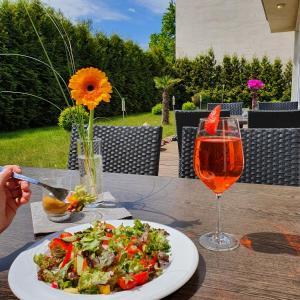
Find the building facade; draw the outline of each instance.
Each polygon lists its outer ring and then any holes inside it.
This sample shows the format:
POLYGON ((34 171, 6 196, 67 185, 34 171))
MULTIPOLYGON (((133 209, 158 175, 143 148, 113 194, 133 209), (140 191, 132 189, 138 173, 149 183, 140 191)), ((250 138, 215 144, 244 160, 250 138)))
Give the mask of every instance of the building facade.
POLYGON ((220 62, 225 54, 235 54, 249 58, 255 56, 259 58, 266 55, 272 60, 279 56, 284 62, 294 57, 294 32, 285 32, 271 33, 269 25, 265 14, 264 7, 261 0, 176 0, 176 58, 188 57, 192 58, 201 53, 206 52, 209 48, 213 48, 217 60, 220 62))

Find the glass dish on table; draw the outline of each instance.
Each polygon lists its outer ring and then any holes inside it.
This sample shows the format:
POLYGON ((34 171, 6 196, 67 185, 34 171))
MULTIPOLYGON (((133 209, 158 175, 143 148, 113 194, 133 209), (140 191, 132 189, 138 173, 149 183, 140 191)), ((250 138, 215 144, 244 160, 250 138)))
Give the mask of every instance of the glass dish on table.
MULTIPOLYGON (((90 204, 95 202, 96 198, 95 196, 87 192, 86 186, 75 184, 74 182, 74 178, 67 174, 58 175, 53 173, 53 177, 44 178, 43 177, 41 181, 54 187, 64 188, 70 191, 65 200, 66 201, 61 201, 54 197, 52 193, 45 189, 43 189, 43 193, 42 202, 43 208, 49 220, 55 222, 63 222, 67 220, 74 214, 82 211, 85 206, 89 207, 90 204)), ((97 210, 97 218, 102 218, 102 214, 97 210)))
POLYGON ((201 120, 198 129, 194 149, 194 170, 199 179, 210 189, 215 193, 217 201, 217 211, 218 216, 217 220, 216 231, 204 234, 200 237, 199 242, 204 248, 215 251, 220 251, 233 250, 239 246, 239 241, 232 235, 221 231, 221 199, 222 193, 238 180, 242 173, 244 164, 243 150, 238 121, 233 118, 216 118, 214 124, 207 123, 212 120, 205 119, 201 120))
MULTIPOLYGON (((49 220, 55 222, 62 222, 67 220, 71 217, 71 213, 68 209, 69 207, 69 203, 64 202, 57 199, 54 196, 51 192, 44 188, 43 189, 42 202, 43 208, 49 220)), ((72 191, 72 181, 70 176, 64 175, 59 176, 55 176, 46 178, 42 178, 41 181, 51 186, 56 187, 65 188, 72 191)))

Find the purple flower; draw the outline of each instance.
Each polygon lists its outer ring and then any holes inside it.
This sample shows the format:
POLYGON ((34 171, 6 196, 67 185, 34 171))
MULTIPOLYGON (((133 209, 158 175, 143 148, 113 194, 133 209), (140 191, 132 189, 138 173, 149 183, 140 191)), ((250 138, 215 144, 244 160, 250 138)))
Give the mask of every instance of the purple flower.
POLYGON ((251 89, 258 90, 263 88, 264 87, 264 83, 260 80, 254 79, 250 79, 252 80, 248 80, 247 84, 249 89, 251 89))

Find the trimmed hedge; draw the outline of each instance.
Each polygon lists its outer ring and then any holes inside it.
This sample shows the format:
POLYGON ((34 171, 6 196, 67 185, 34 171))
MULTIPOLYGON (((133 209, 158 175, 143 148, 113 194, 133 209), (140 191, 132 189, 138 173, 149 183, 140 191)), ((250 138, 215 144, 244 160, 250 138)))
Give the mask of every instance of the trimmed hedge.
POLYGON ((202 99, 202 109, 209 102, 225 102, 243 102, 245 107, 249 107, 251 102, 251 97, 249 89, 247 87, 247 81, 250 79, 261 79, 265 84, 265 88, 259 92, 259 101, 290 101, 291 93, 292 71, 292 62, 290 61, 284 66, 280 59, 276 59, 272 62, 265 56, 260 60, 254 57, 251 61, 242 57, 225 55, 223 59, 222 63, 217 63, 212 48, 206 54, 202 54, 193 59, 184 58, 176 60, 173 69, 173 76, 183 80, 176 87, 175 97, 184 101, 178 102, 176 106, 181 108, 182 102, 192 99, 195 94, 201 93, 202 99))
MULTIPOLYGON (((89 66, 97 67, 106 72, 112 84, 126 100, 127 113, 149 111, 156 102, 155 100, 160 96, 154 85, 153 77, 162 75, 158 71, 163 69, 164 61, 155 57, 150 53, 144 51, 137 45, 131 41, 125 41, 116 35, 108 37, 101 33, 91 34, 90 23, 80 23, 74 24, 51 8, 47 8, 47 12, 53 15, 61 21, 70 38, 75 58, 76 69, 89 66)), ((6 90, 29 93, 47 99, 63 109, 67 106, 62 96, 51 70, 43 65, 27 58, 7 56, 1 56, 0 73, 0 85, 2 91, 6 90)), ((0 53, 15 53, 32 56, 43 61, 47 62, 40 44, 35 34, 21 1, 14 2, 5 0, 0 3, 0 53)), ((46 126, 56 124, 60 111, 50 104, 34 97, 6 93, 0 95, 0 130, 13 130, 21 128, 46 126)), ((28 9, 39 32, 54 66, 68 84, 70 76, 67 66, 66 54, 62 39, 50 19, 46 14, 40 0, 28 1, 28 9)), ((110 104, 101 104, 96 110, 96 116, 121 114, 121 100, 118 94, 114 89, 110 104)))

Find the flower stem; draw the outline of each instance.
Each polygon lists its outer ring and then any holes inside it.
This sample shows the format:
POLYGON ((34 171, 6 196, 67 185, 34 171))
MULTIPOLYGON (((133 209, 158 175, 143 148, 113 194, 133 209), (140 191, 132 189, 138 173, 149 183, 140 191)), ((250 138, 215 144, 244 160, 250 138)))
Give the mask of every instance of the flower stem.
POLYGON ((93 127, 94 123, 93 125, 94 121, 94 109, 90 110, 89 120, 88 131, 88 140, 91 142, 93 138, 93 127))

